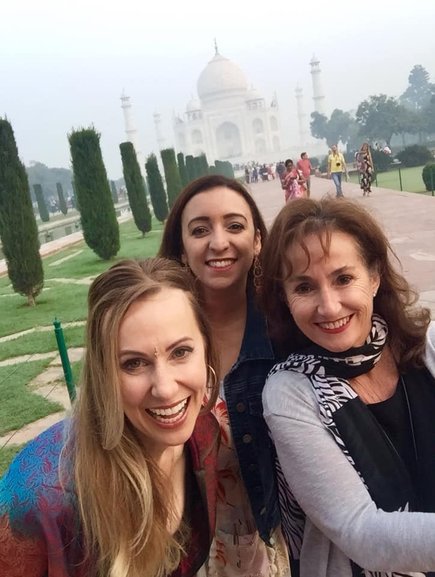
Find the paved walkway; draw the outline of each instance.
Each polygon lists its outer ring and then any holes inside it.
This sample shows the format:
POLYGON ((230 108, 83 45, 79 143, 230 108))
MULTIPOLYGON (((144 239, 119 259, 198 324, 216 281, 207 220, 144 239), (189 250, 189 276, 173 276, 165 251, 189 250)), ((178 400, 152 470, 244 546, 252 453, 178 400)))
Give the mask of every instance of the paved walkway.
MULTIPOLYGON (((344 182, 343 190, 346 197, 359 200, 382 223, 394 249, 402 264, 404 274, 411 283, 420 293, 420 302, 430 308, 435 319, 435 197, 380 188, 376 188, 370 197, 363 197, 358 185, 344 182)), ((31 384, 33 391, 63 404, 65 410, 35 422, 18 431, 9 433, 0 439, 0 448, 6 443, 17 444, 26 442, 53 423, 62 418, 70 406, 59 357, 52 353, 48 353, 54 358, 47 370, 36 378, 31 384)), ((250 189, 260 208, 269 226, 284 203, 283 192, 278 181, 269 181, 250 185, 250 189)), ((41 245, 41 254, 45 256, 82 240, 82 233, 78 232, 63 238, 41 245)), ((312 182, 312 196, 319 199, 326 194, 336 195, 332 181, 313 177, 312 182)), ((82 349, 73 349, 69 351, 72 361, 81 359, 82 349)), ((4 263, 0 262, 0 273, 5 271, 4 263)))

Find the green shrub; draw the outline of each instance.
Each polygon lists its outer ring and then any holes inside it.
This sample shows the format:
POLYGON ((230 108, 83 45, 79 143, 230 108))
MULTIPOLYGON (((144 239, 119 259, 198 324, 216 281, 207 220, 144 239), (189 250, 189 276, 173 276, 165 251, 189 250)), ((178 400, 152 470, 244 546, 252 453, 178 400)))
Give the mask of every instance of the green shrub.
POLYGON ((424 167, 422 171, 422 178, 424 182, 427 191, 434 191, 435 187, 435 162, 428 162, 424 167))
POLYGON ((404 166, 409 167, 413 167, 422 165, 434 159, 430 151, 427 147, 419 145, 413 145, 407 147, 397 154, 397 157, 404 166))
POLYGON ((387 154, 382 151, 371 148, 372 159, 373 161, 375 172, 384 172, 388 170, 391 166, 393 160, 392 156, 387 154))

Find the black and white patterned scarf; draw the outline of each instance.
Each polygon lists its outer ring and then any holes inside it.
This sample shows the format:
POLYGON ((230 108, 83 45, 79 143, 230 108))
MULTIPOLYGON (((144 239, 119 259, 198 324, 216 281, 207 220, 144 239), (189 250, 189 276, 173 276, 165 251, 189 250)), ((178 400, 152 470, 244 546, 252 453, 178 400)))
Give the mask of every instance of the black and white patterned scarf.
MULTIPOLYGON (((358 473, 378 507, 386 511, 409 510, 412 499, 412 490, 405 480, 403 484, 394 482, 398 489, 392 489, 391 483, 371 479, 370 475, 365 475, 366 470, 364 459, 356 459, 360 467, 355 464, 357 448, 353 447, 353 440, 356 427, 368 440, 370 453, 375 453, 375 464, 389 473, 386 479, 393 470, 397 473, 395 480, 400 479, 402 471, 398 470, 397 459, 369 410, 360 400, 347 380, 370 371, 379 360, 387 338, 388 330, 386 323, 379 315, 374 314, 372 318, 372 327, 365 343, 344 353, 332 353, 315 345, 309 347, 302 352, 291 354, 285 362, 275 365, 268 376, 281 371, 291 371, 304 374, 311 382, 318 404, 321 421, 348 460, 358 473)), ((293 559, 299 560, 305 522, 305 515, 293 495, 286 481, 279 462, 277 462, 277 473, 278 489, 282 519, 282 529, 293 559)), ((425 573, 407 573, 371 572, 360 567, 351 561, 352 576, 389 577, 423 577, 425 573)), ((373 460, 367 463, 367 470, 373 466, 373 460)))

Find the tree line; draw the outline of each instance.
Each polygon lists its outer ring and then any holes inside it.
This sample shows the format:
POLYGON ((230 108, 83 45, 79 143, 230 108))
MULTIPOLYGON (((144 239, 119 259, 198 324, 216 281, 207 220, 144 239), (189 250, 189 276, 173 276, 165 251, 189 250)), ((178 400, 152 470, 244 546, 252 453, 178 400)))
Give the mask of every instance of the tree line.
MULTIPOLYGON (((28 304, 32 306, 36 303, 35 299, 42 290, 44 282, 42 261, 39 252, 40 245, 37 225, 33 208, 28 173, 20 160, 12 127, 8 120, 0 118, 0 235, 9 276, 14 291, 27 297, 28 304)), ((129 203, 136 226, 144 237, 152 228, 152 213, 161 223, 165 220, 181 189, 191 181, 203 175, 214 173, 235 177, 231 162, 217 161, 209 167, 205 154, 195 157, 177 153, 171 148, 160 151, 166 184, 165 188, 156 155, 150 154, 145 163, 146 180, 143 177, 132 142, 122 142, 120 146, 123 174, 129 203)), ((120 247, 119 225, 116 217, 115 204, 118 200, 118 193, 114 181, 108 181, 100 146, 100 134, 91 126, 87 129, 73 130, 68 136, 71 155, 73 177, 71 184, 73 188, 75 205, 79 211, 85 243, 102 259, 109 260, 116 256, 120 247)), ((33 182, 32 187, 42 221, 47 222, 50 218, 41 183, 33 182)), ((65 215, 68 209, 64 196, 62 182, 55 182, 59 208, 65 215)))
POLYGON ((435 84, 430 82, 429 74, 423 66, 415 64, 408 77, 408 85, 405 91, 397 98, 383 94, 370 96, 359 104, 355 114, 338 109, 333 110, 330 118, 317 112, 312 112, 310 127, 312 135, 317 138, 326 140, 329 147, 341 141, 349 150, 356 150, 359 146, 362 139, 372 142, 382 140, 390 147, 393 135, 401 135, 405 145, 405 134, 418 135, 420 143, 424 135, 430 135, 435 133, 435 84))

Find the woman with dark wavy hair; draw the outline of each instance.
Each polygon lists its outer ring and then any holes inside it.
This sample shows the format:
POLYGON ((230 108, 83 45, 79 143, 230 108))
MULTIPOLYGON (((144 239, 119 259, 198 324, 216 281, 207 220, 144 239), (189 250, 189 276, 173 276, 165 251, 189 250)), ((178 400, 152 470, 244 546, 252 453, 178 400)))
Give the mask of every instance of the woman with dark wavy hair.
POLYGON ((288 557, 279 526, 279 515, 274 467, 275 452, 263 418, 261 396, 267 374, 275 362, 275 354, 268 336, 264 317, 255 304, 255 294, 260 288, 261 280, 260 255, 266 236, 266 228, 255 201, 239 181, 212 174, 191 182, 179 195, 167 219, 160 250, 160 256, 176 259, 187 267, 195 280, 220 358, 219 375, 221 382, 219 398, 213 411, 220 424, 222 440, 218 460, 218 478, 220 491, 218 495, 216 533, 207 567, 208 576, 229 577, 255 575, 267 577, 288 575, 288 557))
POLYGON ((416 306, 416 296, 403 276, 393 265, 391 248, 382 229, 369 213, 356 203, 340 199, 301 199, 285 205, 274 222, 263 253, 264 283, 264 305, 271 333, 289 355, 286 361, 275 366, 269 375, 263 394, 265 417, 274 440, 280 464, 278 471, 283 529, 291 551, 293 575, 304 577, 352 577, 361 575, 381 577, 435 575, 435 328, 428 309, 416 306))

